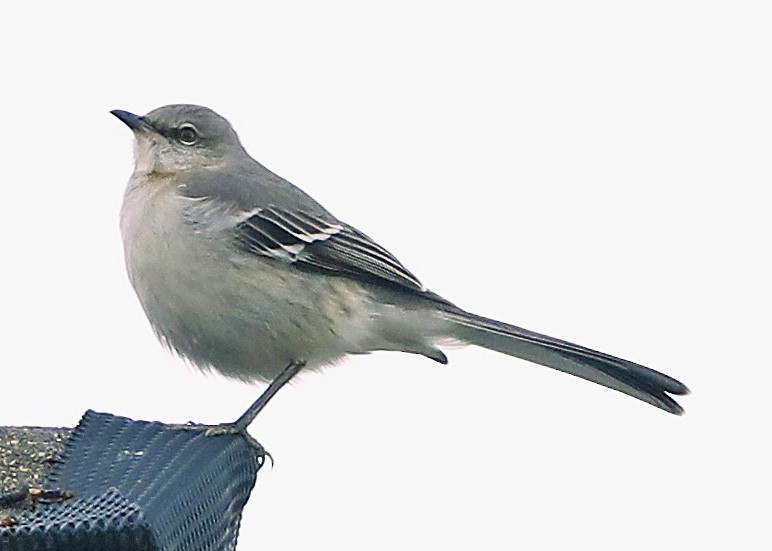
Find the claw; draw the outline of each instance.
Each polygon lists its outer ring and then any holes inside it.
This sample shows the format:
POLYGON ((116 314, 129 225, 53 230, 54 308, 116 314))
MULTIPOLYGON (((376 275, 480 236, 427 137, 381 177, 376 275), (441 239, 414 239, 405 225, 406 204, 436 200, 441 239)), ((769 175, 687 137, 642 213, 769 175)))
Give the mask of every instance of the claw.
POLYGON ((274 459, 270 453, 264 449, 261 449, 262 453, 259 459, 259 463, 261 468, 265 464, 265 460, 266 458, 270 460, 271 464, 271 470, 275 464, 274 459))
POLYGON ((247 441, 251 445, 257 450, 261 468, 265 457, 269 458, 273 467, 274 462, 273 458, 257 440, 249 434, 246 428, 242 427, 235 423, 224 423, 219 425, 207 426, 199 425, 197 428, 204 431, 204 437, 215 437, 223 435, 234 434, 243 436, 247 441))

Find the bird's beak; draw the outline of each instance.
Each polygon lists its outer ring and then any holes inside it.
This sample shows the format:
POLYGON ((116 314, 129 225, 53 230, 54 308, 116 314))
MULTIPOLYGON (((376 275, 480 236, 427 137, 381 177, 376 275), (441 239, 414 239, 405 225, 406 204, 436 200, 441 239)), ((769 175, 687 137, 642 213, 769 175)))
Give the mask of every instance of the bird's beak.
POLYGON ((150 127, 143 117, 139 116, 127 111, 121 110, 113 110, 109 112, 126 124, 133 131, 143 131, 150 130, 150 127))

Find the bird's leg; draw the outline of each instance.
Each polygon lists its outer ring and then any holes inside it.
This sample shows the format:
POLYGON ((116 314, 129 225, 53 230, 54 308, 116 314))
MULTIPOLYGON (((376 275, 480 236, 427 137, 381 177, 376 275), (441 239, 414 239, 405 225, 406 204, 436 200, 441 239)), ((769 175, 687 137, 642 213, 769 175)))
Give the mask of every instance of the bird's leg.
POLYGON ((273 396, 301 370, 305 366, 305 362, 301 361, 293 361, 272 381, 268 387, 246 411, 235 421, 234 426, 241 430, 246 431, 247 428, 270 400, 273 396))
POLYGON ((216 425, 203 425, 192 423, 181 425, 171 425, 175 428, 186 430, 204 430, 205 436, 214 436, 228 434, 243 434, 254 445, 262 450, 262 446, 248 434, 247 428, 275 394, 299 372, 306 364, 302 361, 294 361, 287 366, 270 384, 267 388, 257 399, 235 422, 216 425))

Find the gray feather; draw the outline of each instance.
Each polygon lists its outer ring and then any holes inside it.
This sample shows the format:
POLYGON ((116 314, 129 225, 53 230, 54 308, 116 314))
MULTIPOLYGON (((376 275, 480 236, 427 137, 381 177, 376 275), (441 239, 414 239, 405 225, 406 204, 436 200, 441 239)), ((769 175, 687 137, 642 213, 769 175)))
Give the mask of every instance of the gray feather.
POLYGON ((442 316, 454 323, 454 336, 462 341, 500 352, 568 373, 624 393, 674 414, 683 414, 683 408, 668 394, 683 395, 689 392, 687 387, 673 378, 641 365, 568 342, 456 309, 446 308, 442 316))

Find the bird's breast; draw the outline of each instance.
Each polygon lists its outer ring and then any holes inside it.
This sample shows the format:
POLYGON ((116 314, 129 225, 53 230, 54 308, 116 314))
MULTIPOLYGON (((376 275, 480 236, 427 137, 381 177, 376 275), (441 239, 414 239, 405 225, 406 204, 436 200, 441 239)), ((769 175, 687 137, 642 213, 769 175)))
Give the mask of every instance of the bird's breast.
POLYGON ((291 361, 304 360, 312 366, 326 364, 348 353, 365 352, 374 348, 372 328, 382 313, 356 281, 319 274, 311 277, 289 263, 247 254, 235 247, 220 217, 200 212, 208 205, 179 195, 175 188, 159 186, 149 189, 140 182, 126 192, 121 218, 126 264, 130 280, 154 330, 162 342, 201 368, 212 367, 229 376, 245 379, 271 380, 291 361))

